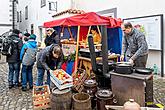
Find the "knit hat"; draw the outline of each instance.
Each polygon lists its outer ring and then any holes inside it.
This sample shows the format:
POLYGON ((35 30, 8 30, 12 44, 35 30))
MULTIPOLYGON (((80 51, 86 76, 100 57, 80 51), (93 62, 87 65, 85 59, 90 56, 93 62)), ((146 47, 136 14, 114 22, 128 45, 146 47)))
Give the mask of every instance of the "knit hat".
POLYGON ((30 35, 27 31, 26 33, 25 31, 24 36, 29 37, 30 35))
POLYGON ((19 34, 21 32, 17 29, 13 29, 12 32, 16 34, 19 34))
POLYGON ((35 34, 31 34, 29 38, 29 39, 33 39, 36 40, 36 35, 35 34))

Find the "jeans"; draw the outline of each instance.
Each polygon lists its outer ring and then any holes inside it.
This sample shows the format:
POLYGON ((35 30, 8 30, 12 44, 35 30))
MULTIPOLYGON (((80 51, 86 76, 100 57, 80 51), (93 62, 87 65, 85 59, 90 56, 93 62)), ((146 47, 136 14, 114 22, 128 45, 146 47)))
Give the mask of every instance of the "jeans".
POLYGON ((8 63, 9 67, 9 71, 8 78, 9 85, 18 85, 19 81, 19 63, 15 62, 17 63, 8 63))
POLYGON ((33 78, 32 73, 33 65, 30 66, 22 65, 22 87, 27 87, 27 83, 29 82, 29 87, 33 87, 33 78))
MULTIPOLYGON (((37 68, 38 72, 36 84, 36 86, 42 86, 43 85, 43 81, 44 77, 45 69, 41 68, 37 68)), ((47 83, 50 87, 50 74, 48 70, 47 73, 47 80, 46 85, 47 83)))

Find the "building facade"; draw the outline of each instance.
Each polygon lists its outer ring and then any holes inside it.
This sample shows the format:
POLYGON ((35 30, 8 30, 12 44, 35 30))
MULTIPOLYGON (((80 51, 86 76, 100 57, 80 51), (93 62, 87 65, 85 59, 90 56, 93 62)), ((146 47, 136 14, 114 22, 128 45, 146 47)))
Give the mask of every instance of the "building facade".
MULTIPOLYGON (((85 12, 89 12, 93 11, 105 16, 110 16, 125 19, 125 18, 129 18, 145 16, 161 14, 164 15, 165 13, 165 9, 163 4, 165 4, 165 1, 161 0, 156 0, 158 1, 152 0, 148 1, 140 0, 135 0, 131 1, 127 0, 99 0, 52 0, 29 0, 27 1, 23 0, 19 0, 18 9, 18 13, 20 13, 20 17, 19 26, 20 30, 23 31, 33 32, 39 36, 41 36, 37 38, 40 40, 44 34, 43 23, 54 19, 58 19, 61 17, 57 17, 53 18, 52 15, 71 8, 74 9, 84 10, 85 12), (29 10, 27 11, 25 13, 25 10, 29 10)), ((164 65, 161 65, 165 62, 164 58, 164 54, 161 53, 163 53, 164 49, 163 50, 149 50, 149 56, 147 64, 147 67, 152 67, 155 63, 158 67, 160 73, 163 67, 164 69, 164 65)), ((165 18, 162 19, 165 21, 165 18)), ((163 32, 165 31, 164 27, 163 32)), ((163 44, 163 49, 164 47, 164 45, 163 44)), ((165 24, 162 25, 165 26, 165 24)))
POLYGON ((0 4, 0 16, 1 14, 0 21, 0 35, 1 35, 6 32, 12 29, 12 1, 10 0, 2 0, 0 4))

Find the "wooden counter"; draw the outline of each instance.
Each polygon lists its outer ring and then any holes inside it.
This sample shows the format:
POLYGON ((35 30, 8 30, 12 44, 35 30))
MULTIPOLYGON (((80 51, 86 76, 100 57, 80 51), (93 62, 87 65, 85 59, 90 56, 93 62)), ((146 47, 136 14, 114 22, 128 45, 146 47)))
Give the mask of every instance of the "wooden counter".
MULTIPOLYGON (((83 69, 85 69, 87 74, 88 74, 89 76, 92 71, 91 59, 89 58, 79 56, 80 67, 79 65, 79 67, 83 69)), ((117 62, 118 58, 118 56, 116 55, 112 55, 108 56, 109 61, 110 60, 113 60, 117 62)), ((102 57, 98 57, 97 56, 96 61, 98 61, 102 60, 102 57)))

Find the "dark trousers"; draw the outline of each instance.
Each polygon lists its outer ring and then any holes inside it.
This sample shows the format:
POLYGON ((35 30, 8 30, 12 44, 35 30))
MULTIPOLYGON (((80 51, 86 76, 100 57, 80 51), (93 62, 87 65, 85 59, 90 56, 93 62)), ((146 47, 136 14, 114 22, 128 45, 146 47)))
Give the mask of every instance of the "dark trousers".
POLYGON ((148 56, 148 53, 147 55, 141 56, 137 58, 134 62, 134 66, 137 67, 146 67, 147 60, 148 56))
POLYGON ((29 82, 29 87, 33 87, 33 77, 32 73, 33 65, 30 66, 22 65, 22 87, 27 87, 27 83, 29 82))
POLYGON ((18 85, 19 79, 19 63, 15 62, 17 63, 8 63, 9 67, 9 71, 8 78, 9 85, 18 85))

